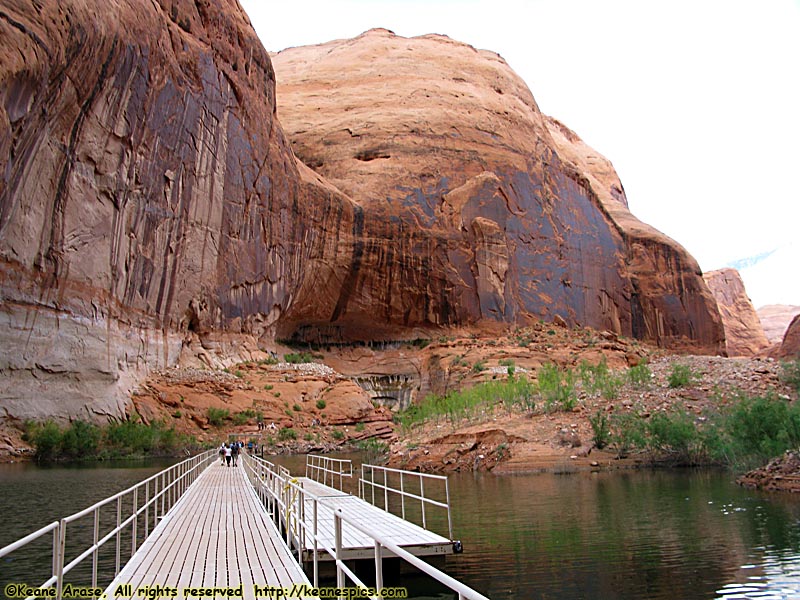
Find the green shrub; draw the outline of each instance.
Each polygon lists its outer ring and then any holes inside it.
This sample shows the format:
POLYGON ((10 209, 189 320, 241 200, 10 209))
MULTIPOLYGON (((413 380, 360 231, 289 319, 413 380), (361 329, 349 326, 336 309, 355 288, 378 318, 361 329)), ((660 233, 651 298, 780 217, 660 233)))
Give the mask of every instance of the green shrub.
POLYGON ((498 364, 501 366, 511 367, 515 366, 515 361, 509 358, 499 359, 498 364))
POLYGON ((293 406, 293 410, 296 412, 301 412, 302 410, 302 406, 296 403, 293 406))
POLYGON ((545 405, 545 410, 549 412, 555 408, 560 408, 568 412, 573 409, 577 401, 575 389, 575 375, 573 371, 568 369, 562 369, 552 363, 543 365, 537 372, 537 390, 545 405))
POLYGON ((299 353, 289 353, 284 355, 284 360, 286 363, 295 364, 308 363, 313 362, 314 358, 315 358, 313 354, 309 352, 303 352, 299 353))
POLYGON ((611 438, 611 434, 610 425, 608 417, 604 411, 599 410, 593 415, 589 416, 589 420, 593 433, 593 441, 595 448, 602 449, 610 444, 611 438))
POLYGON ((259 360, 257 364, 264 365, 274 365, 279 363, 278 359, 274 357, 271 356, 267 358, 259 360))
POLYGON ((295 440, 297 437, 297 432, 293 428, 289 427, 282 427, 278 433, 278 439, 281 441, 295 440))
POLYGON ((274 387, 274 386, 270 384, 266 384, 263 389, 266 391, 269 391, 273 389, 274 387))
POLYGON ((695 464, 699 461, 704 453, 702 439, 694 420, 690 415, 682 411, 674 411, 670 413, 657 413, 651 416, 647 424, 647 445, 650 450, 656 453, 660 459, 667 459, 674 463, 695 464))
POLYGON ((479 360, 472 366, 471 371, 474 373, 479 373, 485 370, 486 368, 486 361, 484 360, 479 360))
POLYGON ((696 375, 689 366, 680 364, 673 364, 667 378, 669 387, 674 388, 684 387, 690 384, 696 377, 696 375))
POLYGON ((451 360, 451 366, 455 367, 462 366, 468 366, 468 363, 465 358, 464 355, 458 355, 451 360))
POLYGON ((248 410, 241 411, 233 415, 232 420, 235 425, 240 426, 247 424, 251 419, 255 417, 254 411, 248 409, 248 410))
POLYGON ((61 440, 61 456, 68 459, 78 459, 96 456, 102 435, 101 429, 96 425, 80 421, 74 421, 70 425, 63 433, 61 440))
POLYGON ((356 432, 363 432, 365 428, 365 424, 362 422, 360 422, 356 424, 355 427, 356 432))
POLYGON ((207 418, 209 422, 212 426, 218 427, 222 426, 223 422, 230 417, 229 409, 221 409, 213 407, 209 407, 207 411, 207 418))
POLYGON ((648 387, 652 380, 652 373, 646 361, 642 361, 637 365, 628 369, 627 374, 628 380, 632 386, 639 388, 648 387))
POLYGON ((367 464, 380 464, 386 462, 389 446, 384 442, 375 438, 371 438, 357 442, 357 447, 364 455, 361 460, 367 464))
POLYGON ((610 417, 612 435, 610 444, 616 451, 618 457, 623 458, 627 456, 632 450, 645 448, 646 444, 646 427, 639 413, 635 412, 628 413, 615 413, 610 417))
POLYGON ((324 410, 326 407, 326 401, 323 399, 318 399, 316 403, 316 408, 320 410, 324 410))
POLYGON ((599 364, 593 366, 586 361, 582 361, 578 368, 579 374, 584 391, 590 394, 600 394, 603 398, 610 399, 616 399, 624 383, 624 378, 612 372, 609 368, 604 357, 599 364))
POLYGON ((535 387, 526 377, 516 379, 484 382, 470 388, 451 392, 444 396, 429 395, 420 402, 395 415, 395 419, 404 428, 409 428, 415 424, 444 417, 453 423, 460 419, 474 417, 484 409, 490 408, 501 402, 509 407, 519 405, 533 411, 535 387))
POLYGON ((781 365, 782 369, 781 376, 781 380, 793 387, 796 393, 800 395, 800 357, 792 361, 784 362, 781 365))
POLYGON ((800 445, 800 405, 796 404, 791 405, 774 395, 764 397, 741 398, 734 406, 728 415, 725 424, 725 432, 727 436, 727 453, 730 461, 736 466, 748 466, 766 461, 800 445))
POLYGON ((333 430, 332 435, 335 440, 342 440, 345 436, 344 432, 338 429, 334 429, 336 430, 333 430))

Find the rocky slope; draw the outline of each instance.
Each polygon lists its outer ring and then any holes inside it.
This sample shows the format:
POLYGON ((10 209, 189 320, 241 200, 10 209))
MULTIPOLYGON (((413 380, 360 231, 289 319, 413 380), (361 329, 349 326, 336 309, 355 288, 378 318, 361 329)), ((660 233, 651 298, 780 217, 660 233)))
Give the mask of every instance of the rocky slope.
POLYGON ((727 268, 704 273, 704 278, 717 302, 725 331, 727 356, 744 357, 755 356, 769 348, 770 344, 762 328, 761 322, 747 294, 742 280, 738 272, 734 269, 727 268))
POLYGON ((792 305, 766 305, 757 310, 758 316, 765 334, 770 343, 775 344, 780 344, 787 329, 793 318, 800 313, 800 306, 792 305))
POLYGON ((484 320, 514 321, 528 317, 552 319, 557 315, 570 325, 582 324, 656 342, 662 346, 712 352, 722 351, 723 331, 716 306, 693 259, 680 246, 630 215, 624 191, 611 165, 560 123, 543 115, 526 85, 499 56, 435 34, 407 40, 386 30, 372 30, 353 39, 285 50, 273 56, 278 82, 278 114, 299 158, 351 197, 364 210, 363 243, 351 271, 361 293, 338 298, 335 311, 326 322, 310 314, 297 314, 297 327, 316 331, 332 322, 363 331, 376 313, 391 326, 471 323, 484 320), (394 239, 391 249, 379 240, 394 239))

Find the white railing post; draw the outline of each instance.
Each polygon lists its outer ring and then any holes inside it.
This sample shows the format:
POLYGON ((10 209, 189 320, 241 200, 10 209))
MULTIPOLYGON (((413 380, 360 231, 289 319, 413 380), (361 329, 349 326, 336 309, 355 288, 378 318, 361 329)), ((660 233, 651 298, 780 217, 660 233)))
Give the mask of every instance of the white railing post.
POLYGON ((92 555, 92 582, 91 584, 93 588, 97 588, 98 558, 99 549, 97 546, 99 539, 99 507, 94 509, 93 518, 93 543, 94 549, 92 555))
POLYGON ((53 540, 52 563, 52 576, 57 578, 59 567, 59 562, 58 555, 59 557, 60 537, 60 521, 59 524, 53 531, 53 540))
POLYGON ((401 503, 401 511, 402 517, 405 521, 405 495, 404 486, 403 473, 401 470, 400 475, 400 481, 401 503))
POLYGON ((334 515, 335 556, 337 575, 337 588, 344 588, 345 581, 344 578, 344 573, 341 566, 342 558, 342 525, 341 511, 339 508, 334 515))
POLYGON ((121 516, 122 496, 117 497, 116 516, 116 538, 115 561, 115 577, 119 574, 120 570, 121 548, 121 534, 120 530, 121 522, 121 516))
POLYGON ((64 573, 66 538, 66 519, 60 519, 59 535, 58 562, 56 589, 56 600, 62 600, 63 593, 64 573))
POLYGON ((138 488, 134 488, 133 493, 132 505, 133 509, 132 516, 132 520, 131 527, 132 525, 131 540, 131 557, 135 554, 137 547, 137 537, 138 533, 137 528, 137 524, 138 494, 138 488))
POLYGON ((381 543, 377 540, 374 541, 375 555, 376 583, 376 590, 379 591, 383 589, 384 585, 383 581, 382 558, 382 547, 381 543))
POLYGON ((452 542, 453 538, 453 532, 452 521, 450 505, 449 482, 446 478, 445 483, 445 488, 447 509, 448 529, 449 534, 449 538, 452 542))
POLYGON ((313 568, 313 584, 316 589, 319 585, 318 578, 318 538, 317 540, 318 532, 318 501, 315 497, 313 500, 313 531, 314 545, 313 568))
POLYGON ((384 509, 386 512, 390 512, 388 502, 388 471, 384 469, 384 509))
POLYGON ((427 529, 426 524, 425 502, 424 485, 424 478, 420 475, 420 492, 421 500, 422 522, 423 529, 427 529))

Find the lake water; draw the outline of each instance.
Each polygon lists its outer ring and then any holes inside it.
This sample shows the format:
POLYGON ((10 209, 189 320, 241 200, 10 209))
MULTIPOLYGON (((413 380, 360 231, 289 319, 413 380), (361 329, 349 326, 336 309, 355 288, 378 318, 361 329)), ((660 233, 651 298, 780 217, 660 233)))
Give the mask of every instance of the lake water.
MULTIPOLYGON (((493 599, 631 599, 800 598, 800 497, 752 492, 736 486, 725 471, 672 471, 626 471, 556 475, 544 474, 497 477, 490 474, 455 474, 450 477, 455 537, 462 541, 465 553, 446 558, 445 571, 493 599)), ((30 465, 0 465, 0 547, 68 513, 74 512, 163 468, 162 463, 79 468, 63 467, 41 468, 30 465)), ((37 560, 47 572, 49 551, 20 560, 0 559, 0 584, 14 579, 27 581, 37 560)), ((416 599, 453 598, 423 577, 404 577, 394 585, 407 585, 416 599)), ((296 457, 279 460, 298 470, 304 459, 296 457)))

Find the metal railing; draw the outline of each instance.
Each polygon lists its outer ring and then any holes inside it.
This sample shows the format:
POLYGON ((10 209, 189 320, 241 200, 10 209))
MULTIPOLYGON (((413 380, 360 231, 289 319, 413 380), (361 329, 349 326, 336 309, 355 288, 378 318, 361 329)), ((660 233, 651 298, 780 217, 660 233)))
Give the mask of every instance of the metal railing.
POLYGON ((352 480, 352 461, 348 459, 340 459, 329 457, 309 454, 306 458, 306 464, 305 477, 336 489, 343 490, 344 486, 344 479, 352 480), (336 487, 336 478, 338 478, 339 488, 336 487))
MULTIPOLYGON (((295 548, 297 562, 302 566, 304 549, 308 540, 313 549, 313 585, 318 588, 318 557, 320 550, 325 552, 335 561, 337 576, 337 587, 342 588, 345 584, 345 577, 359 587, 369 588, 346 564, 343 551, 343 525, 354 528, 374 541, 375 587, 378 591, 384 587, 383 570, 383 559, 392 556, 399 557, 457 593, 459 600, 489 600, 486 597, 437 569, 373 530, 361 524, 353 517, 344 515, 340 509, 332 511, 334 538, 333 548, 319 536, 322 515, 318 507, 327 504, 326 498, 317 496, 304 489, 298 480, 284 477, 272 463, 247 453, 244 457, 245 469, 259 496, 272 518, 278 518, 285 528, 284 532, 287 545, 290 549, 295 548), (307 520, 306 515, 310 505, 311 521, 307 520)), ((369 597, 377 600, 382 596, 378 595, 369 597)))
POLYGON ((111 540, 115 539, 114 568, 114 578, 120 572, 122 553, 122 532, 130 526, 130 557, 137 551, 141 534, 143 542, 159 522, 178 501, 208 463, 216 459, 217 450, 210 450, 180 462, 146 479, 131 487, 78 512, 54 522, 0 549, 1 558, 52 531, 53 535, 52 562, 52 575, 39 588, 56 587, 55 598, 62 599, 65 576, 87 558, 92 557, 91 576, 91 586, 96 589, 98 580, 99 549, 111 540), (91 516, 92 544, 67 563, 67 532, 69 524, 91 516), (104 519, 113 522, 114 526, 104 534, 101 533, 101 517, 103 508, 114 511, 104 519))
MULTIPOLYGON (((400 516, 407 521, 406 498, 411 499, 415 505, 418 500, 421 514, 421 526, 428 530, 426 506, 433 506, 446 511, 448 531, 448 539, 454 540, 450 504, 449 484, 446 476, 415 472, 374 465, 362 464, 362 471, 359 483, 359 494, 362 499, 388 512, 392 512, 391 499, 393 495, 400 496, 400 516), (425 485, 426 481, 439 487, 437 491, 440 498, 444 494, 444 500, 436 500, 431 493, 430 484, 427 497, 425 485), (378 505, 382 499, 382 506, 378 505)), ((396 505, 393 510, 398 510, 396 505)))

